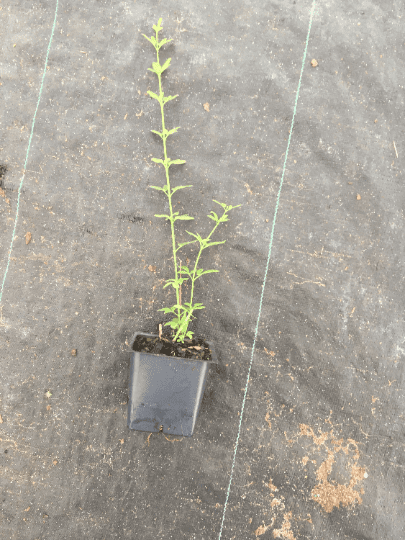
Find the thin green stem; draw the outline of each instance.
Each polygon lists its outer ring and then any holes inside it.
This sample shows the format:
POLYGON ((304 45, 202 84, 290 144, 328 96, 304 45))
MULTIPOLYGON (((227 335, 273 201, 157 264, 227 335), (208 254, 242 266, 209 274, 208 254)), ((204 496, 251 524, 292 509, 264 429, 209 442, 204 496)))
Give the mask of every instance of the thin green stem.
MULTIPOLYGON (((165 168, 167 183, 167 195, 169 200, 169 204, 171 220, 172 245, 173 249, 173 255, 175 270, 175 279, 177 280, 178 275, 177 268, 176 247, 173 214, 171 198, 171 192, 169 176, 169 166, 166 162, 167 158, 166 139, 165 131, 164 112, 163 94, 162 90, 161 75, 160 73, 158 74, 159 86, 160 104, 161 108, 162 124, 162 135, 164 152, 165 168)), ((179 288, 176 288, 176 294, 177 304, 180 305, 179 298, 179 288)), ((157 47, 157 62, 159 66, 159 50, 157 47)), ((158 44, 158 33, 156 30, 156 40, 158 44)), ((178 318, 180 318, 180 308, 178 308, 178 318)))

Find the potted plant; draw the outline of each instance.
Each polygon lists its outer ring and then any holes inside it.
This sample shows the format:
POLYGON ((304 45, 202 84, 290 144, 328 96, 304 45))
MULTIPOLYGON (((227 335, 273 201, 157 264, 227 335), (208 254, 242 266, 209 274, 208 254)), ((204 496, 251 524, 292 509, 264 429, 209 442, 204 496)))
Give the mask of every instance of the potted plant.
POLYGON ((171 227, 175 278, 167 280, 163 288, 171 285, 176 291, 176 305, 159 309, 165 313, 172 313, 176 316, 164 325, 172 327, 172 335, 162 335, 162 325, 158 324, 159 334, 136 332, 131 342, 130 378, 128 412, 128 425, 130 429, 155 432, 160 431, 175 435, 192 436, 204 391, 210 363, 218 363, 213 344, 203 338, 193 338, 193 333, 187 329, 193 317, 193 311, 205 308, 200 302, 193 305, 194 282, 205 274, 219 271, 197 269, 198 264, 202 251, 211 246, 225 243, 225 241, 211 243, 210 238, 220 223, 228 221, 227 212, 236 207, 214 201, 222 207, 225 213, 220 217, 213 211, 207 216, 215 222, 215 226, 207 238, 203 239, 200 235, 186 231, 194 240, 176 245, 174 223, 178 220, 194 220, 188 214, 180 215, 172 210, 172 196, 177 190, 192 187, 191 185, 170 188, 169 168, 174 165, 185 164, 184 160, 167 158, 166 138, 178 131, 179 127, 167 130, 165 126, 164 113, 164 105, 179 96, 163 96, 161 75, 170 65, 171 57, 161 66, 159 60, 159 51, 162 46, 172 40, 163 39, 160 43, 158 33, 162 30, 160 18, 158 24, 152 26, 157 35, 150 38, 143 34, 146 39, 151 42, 157 53, 157 59, 149 70, 157 75, 159 83, 159 95, 148 90, 148 94, 160 104, 162 117, 162 132, 151 130, 163 140, 164 159, 152 158, 152 161, 163 165, 167 182, 164 187, 150 186, 152 188, 164 192, 169 200, 170 215, 154 215, 170 221, 171 227), (193 271, 186 266, 177 265, 177 253, 180 248, 199 241, 200 247, 193 271), (192 283, 190 302, 181 303, 181 285, 190 278, 192 283))

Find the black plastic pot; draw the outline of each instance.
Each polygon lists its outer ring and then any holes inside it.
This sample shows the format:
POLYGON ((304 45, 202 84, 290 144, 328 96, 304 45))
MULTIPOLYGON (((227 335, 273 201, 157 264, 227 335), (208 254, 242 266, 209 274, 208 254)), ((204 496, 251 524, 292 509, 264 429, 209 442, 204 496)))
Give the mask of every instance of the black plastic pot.
MULTIPOLYGON (((213 344, 200 339, 188 340, 189 348, 195 343, 194 350, 205 348, 205 355, 207 359, 187 358, 139 351, 136 342, 140 340, 155 343, 155 348, 161 346, 159 335, 136 332, 131 343, 129 394, 128 413, 128 427, 135 430, 153 432, 162 431, 167 434, 189 436, 193 434, 201 403, 204 392, 210 365, 218 363, 213 344)), ((189 353, 179 348, 180 352, 188 355, 189 353)), ((202 352, 197 353, 202 357, 202 352)))

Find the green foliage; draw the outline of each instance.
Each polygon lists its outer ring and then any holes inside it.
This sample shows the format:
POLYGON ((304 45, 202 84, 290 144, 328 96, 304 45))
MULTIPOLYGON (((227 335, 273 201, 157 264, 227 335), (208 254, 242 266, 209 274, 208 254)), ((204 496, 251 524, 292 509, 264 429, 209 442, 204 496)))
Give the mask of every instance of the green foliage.
POLYGON ((186 163, 186 161, 177 159, 178 160, 170 160, 169 158, 165 158, 164 160, 156 158, 151 158, 152 161, 163 164, 166 169, 168 169, 171 165, 176 164, 182 164, 186 163))
POLYGON ((181 128, 177 127, 169 131, 165 129, 164 128, 163 132, 159 132, 154 130, 150 130, 154 133, 160 136, 162 139, 163 140, 167 139, 167 137, 174 133, 176 133, 178 129, 180 129, 181 128))
POLYGON ((225 210, 220 219, 215 212, 211 211, 212 215, 207 216, 217 223, 207 238, 203 239, 200 235, 185 231, 197 239, 195 240, 178 244, 177 249, 175 240, 174 223, 178 220, 194 220, 188 214, 180 215, 178 211, 173 213, 171 197, 177 190, 192 187, 192 185, 177 186, 171 190, 169 176, 169 166, 183 164, 187 162, 180 159, 170 160, 167 156, 166 141, 169 136, 177 132, 179 126, 169 130, 165 129, 164 112, 164 105, 179 95, 165 97, 162 88, 161 74, 170 67, 171 58, 167 59, 162 66, 159 61, 159 51, 162 46, 173 39, 165 39, 159 42, 158 35, 162 29, 160 17, 157 25, 153 25, 156 35, 149 38, 144 34, 143 35, 154 47, 157 53, 157 61, 152 63, 152 68, 147 69, 157 75, 159 84, 159 96, 148 89, 147 93, 160 104, 162 116, 162 132, 150 130, 162 139, 164 155, 164 159, 152 158, 153 162, 164 165, 168 185, 163 187, 149 186, 154 189, 162 191, 166 194, 169 200, 170 215, 154 215, 170 221, 175 269, 175 278, 167 280, 164 289, 170 285, 176 290, 177 303, 170 308, 166 307, 159 310, 167 314, 177 312, 177 316, 165 325, 177 331, 173 341, 179 340, 183 344, 185 337, 192 338, 193 332, 187 331, 188 325, 195 317, 191 314, 196 310, 206 308, 200 303, 192 304, 194 289, 194 282, 204 274, 219 272, 218 270, 209 270, 197 269, 198 262, 202 252, 205 248, 225 243, 227 241, 209 242, 211 236, 220 223, 228 221, 227 212, 238 206, 229 206, 214 200, 218 204, 225 210), (181 266, 178 270, 176 254, 179 249, 197 241, 200 245, 200 249, 193 271, 186 266, 181 266), (190 302, 180 303, 181 293, 181 285, 191 277, 192 284, 190 302), (177 277, 182 273, 190 277, 177 277))

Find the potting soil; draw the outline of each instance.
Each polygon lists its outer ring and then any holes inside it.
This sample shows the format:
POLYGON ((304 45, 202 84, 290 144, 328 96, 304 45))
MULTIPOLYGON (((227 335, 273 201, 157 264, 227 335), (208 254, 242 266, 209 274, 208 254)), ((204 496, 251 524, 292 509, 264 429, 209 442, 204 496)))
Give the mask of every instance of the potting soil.
POLYGON ((135 340, 133 347, 132 347, 134 351, 144 352, 169 356, 185 358, 190 358, 209 361, 211 358, 211 351, 208 345, 203 338, 184 339, 184 343, 175 342, 165 333, 160 340, 158 336, 153 338, 142 335, 138 335, 135 340))

